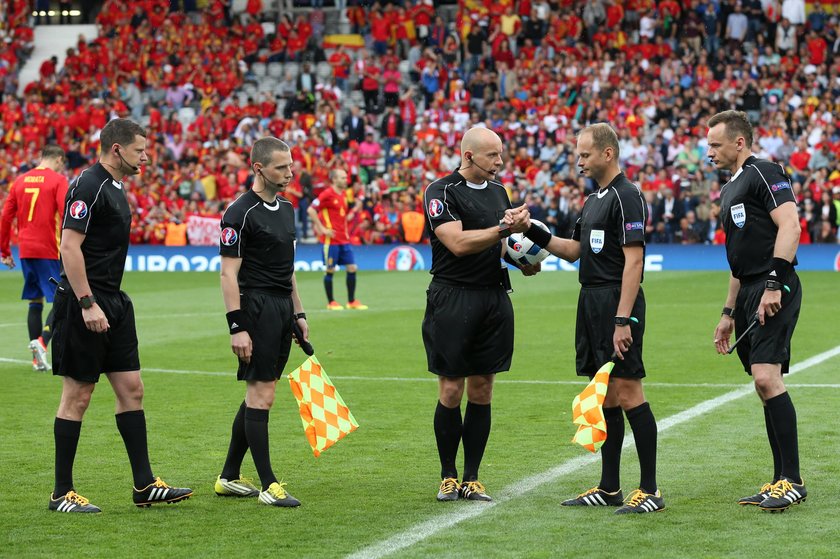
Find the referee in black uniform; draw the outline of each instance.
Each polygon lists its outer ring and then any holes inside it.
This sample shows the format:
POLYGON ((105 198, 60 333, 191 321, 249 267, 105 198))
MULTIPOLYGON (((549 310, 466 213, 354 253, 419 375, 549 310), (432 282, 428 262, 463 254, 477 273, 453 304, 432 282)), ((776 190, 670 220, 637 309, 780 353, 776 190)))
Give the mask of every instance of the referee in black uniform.
POLYGON ((270 462, 268 427, 269 413, 274 402, 276 384, 288 360, 291 345, 293 320, 297 322, 304 339, 308 339, 308 325, 297 290, 294 269, 295 245, 295 222, 293 205, 281 195, 292 179, 292 156, 288 145, 275 137, 264 137, 254 142, 250 157, 255 177, 252 189, 241 196, 228 207, 221 220, 220 248, 221 260, 221 286, 231 338, 231 347, 238 360, 238 379, 247 383, 246 396, 234 419, 227 458, 215 485, 215 494, 223 496, 258 496, 259 502, 272 506, 295 507, 301 503, 285 490, 285 484, 277 481, 270 462), (241 464, 249 447, 262 485, 262 491, 240 475, 241 464))
POLYGON ((665 506, 656 484, 657 424, 642 387, 645 370, 642 354, 646 307, 642 287, 645 248, 644 240, 647 206, 637 186, 630 182, 619 168, 619 146, 616 133, 607 123, 589 126, 581 132, 577 140, 578 163, 581 174, 592 178, 600 188, 586 199, 571 240, 553 237, 541 230, 529 229, 528 236, 554 254, 571 262, 580 259, 579 278, 582 287, 579 295, 576 328, 576 367, 578 375, 591 377, 614 355, 618 358, 611 374, 603 409, 607 424, 607 439, 601 449, 602 465, 601 480, 597 486, 561 504, 565 506, 619 506, 617 514, 663 511, 665 506), (640 483, 625 502, 620 487, 620 462, 625 430, 625 413, 633 432, 640 464, 640 483))
POLYGON ((509 215, 510 202, 504 186, 493 179, 502 167, 503 144, 497 134, 485 128, 472 128, 464 134, 461 144, 461 165, 459 170, 430 184, 424 191, 424 203, 432 250, 432 280, 427 293, 427 301, 422 330, 429 370, 439 377, 439 399, 434 416, 434 428, 441 465, 441 484, 437 499, 443 501, 462 499, 491 501, 478 479, 478 471, 491 428, 491 402, 495 373, 509 370, 513 353, 514 323, 513 309, 503 283, 500 259, 503 253, 502 239, 511 233, 525 231, 528 216, 526 207, 514 221, 509 215), (460 484, 455 463, 458 447, 463 439, 465 466, 460 484), (468 402, 463 420, 460 407, 466 384, 468 402))
POLYGON ((147 163, 145 129, 128 119, 114 119, 103 128, 100 135, 101 153, 99 162, 83 172, 71 186, 67 196, 60 249, 62 264, 62 279, 55 294, 53 350, 54 374, 62 376, 62 394, 54 425, 55 445, 55 485, 48 509, 63 512, 100 512, 99 508, 74 491, 72 471, 83 417, 101 373, 106 375, 116 395, 116 423, 127 449, 134 480, 133 501, 139 508, 162 502, 176 502, 191 497, 192 489, 171 487, 153 474, 148 459, 147 434, 143 405, 143 383, 141 377, 134 312, 131 300, 120 288, 129 244, 131 212, 121 180, 126 176, 139 174, 141 166, 147 163))
POLYGON ((737 345, 737 352, 746 372, 752 375, 757 393, 763 404, 766 430, 773 457, 774 471, 772 482, 766 484, 755 494, 738 500, 740 505, 756 505, 764 511, 781 511, 804 500, 808 493, 800 476, 796 411, 783 381, 783 375, 789 371, 790 343, 799 316, 803 289, 794 269, 800 234, 797 206, 790 179, 781 165, 751 155, 753 132, 746 113, 731 110, 715 114, 708 122, 708 155, 717 168, 731 171, 732 177, 721 191, 721 218, 726 237, 726 252, 731 271, 728 292, 720 320, 715 330, 714 341, 718 353, 725 354, 729 350, 731 334, 745 332, 756 315, 758 323, 737 345))

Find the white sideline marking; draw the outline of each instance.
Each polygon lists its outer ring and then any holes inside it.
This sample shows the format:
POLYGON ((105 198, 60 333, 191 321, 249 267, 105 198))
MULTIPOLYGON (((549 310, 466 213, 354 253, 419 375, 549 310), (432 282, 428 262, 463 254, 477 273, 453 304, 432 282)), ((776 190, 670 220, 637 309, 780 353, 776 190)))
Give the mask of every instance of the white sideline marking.
MULTIPOLYGON (((345 381, 406 382, 419 382, 426 383, 437 382, 436 378, 430 375, 422 377, 390 377, 330 375, 332 379, 345 381)), ((664 388, 734 388, 751 387, 751 384, 733 383, 685 383, 645 382, 645 387, 664 388)), ((160 368, 148 368, 142 367, 142 372, 188 375, 221 376, 230 377, 236 373, 232 368, 229 372, 170 369, 160 368)), ((502 380, 494 381, 498 384, 553 385, 574 385, 584 387, 587 381, 583 380, 571 380, 565 381, 557 380, 517 379, 502 380)), ((840 384, 812 384, 786 383, 786 387, 835 389, 840 388, 840 384)), ((31 361, 0 357, 0 363, 31 364, 31 361)))
MULTIPOLYGON (((347 556, 348 559, 379 559, 411 546, 424 540, 463 521, 482 515, 493 508, 551 482, 598 460, 599 456, 590 454, 574 458, 538 474, 532 475, 503 488, 490 503, 476 503, 458 510, 438 515, 385 539, 357 551, 347 556)), ((688 409, 657 422, 657 426, 660 433, 713 410, 725 404, 755 392, 751 383, 725 394, 700 403, 688 409)), ((800 372, 840 354, 840 345, 832 349, 805 360, 791 367, 788 376, 800 372)), ((632 444, 632 435, 624 444, 625 448, 632 444)))

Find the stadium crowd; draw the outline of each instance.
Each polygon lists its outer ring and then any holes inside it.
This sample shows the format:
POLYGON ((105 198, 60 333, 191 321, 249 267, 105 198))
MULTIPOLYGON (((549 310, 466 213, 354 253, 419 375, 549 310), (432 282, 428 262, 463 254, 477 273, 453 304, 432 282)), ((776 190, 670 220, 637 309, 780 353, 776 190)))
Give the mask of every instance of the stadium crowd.
POLYGON ((18 90, 19 71, 33 49, 33 31, 25 0, 3 3, 1 42, 0 202, 17 175, 33 166, 44 143, 57 143, 67 151, 70 178, 96 159, 99 131, 112 116, 131 117, 148 128, 150 163, 139 177, 127 179, 134 212, 133 243, 180 244, 188 242, 185 223, 193 216, 216 217, 252 180, 246 150, 260 136, 271 134, 292 144, 296 179, 287 194, 298 209, 300 239, 311 236, 305 208, 327 183, 329 170, 341 165, 350 175, 349 195, 363 211, 355 212, 352 235, 355 244, 423 240, 416 220, 422 187, 459 166, 459 139, 467 128, 481 123, 499 132, 509 150, 499 180, 509 187, 514 206, 524 203, 559 235, 568 236, 592 184, 578 175, 574 153, 575 135, 585 124, 607 121, 620 133, 622 169, 641 187, 649 204, 648 241, 658 243, 722 243, 717 201, 727 177, 718 173, 705 157, 706 118, 729 108, 747 111, 757 130, 754 152, 786 166, 801 206, 802 243, 837 243, 840 220, 840 132, 836 122, 840 91, 840 2, 749 0, 554 0, 460 1, 457 6, 435 8, 431 0, 362 3, 349 0, 341 10, 319 7, 271 12, 254 0, 239 14, 224 0, 189 2, 146 0, 130 3, 107 0, 96 18, 98 37, 80 37, 60 67, 55 57, 40 65, 40 78, 18 90), (265 88, 267 65, 284 69, 276 82, 265 88))

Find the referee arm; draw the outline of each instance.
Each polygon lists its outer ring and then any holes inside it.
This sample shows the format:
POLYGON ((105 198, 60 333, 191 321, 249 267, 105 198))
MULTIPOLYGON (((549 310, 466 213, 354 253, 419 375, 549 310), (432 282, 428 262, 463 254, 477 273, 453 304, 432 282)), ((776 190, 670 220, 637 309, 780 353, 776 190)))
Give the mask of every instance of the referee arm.
MULTIPOLYGON (((439 225, 433 230, 437 237, 451 253, 457 257, 480 253, 500 243, 502 236, 502 230, 497 226, 490 227, 485 229, 464 230, 461 221, 450 221, 439 225)), ((530 226, 529 214, 526 206, 524 211, 509 214, 504 221, 508 223, 510 232, 519 233, 526 231, 530 226)))
MULTIPOLYGON (((60 244, 60 255, 66 276, 74 293, 76 300, 93 294, 88 281, 83 253, 81 247, 86 237, 84 233, 72 229, 64 228, 62 232, 60 244)), ((105 333, 109 328, 109 322, 104 312, 95 301, 89 309, 82 309, 82 316, 86 327, 90 330, 97 333, 105 333)))
MULTIPOLYGON (((774 247, 773 257, 792 263, 795 258, 801 232, 796 203, 786 203, 780 205, 770 212, 770 216, 777 228, 777 232, 774 247)), ((758 314, 759 323, 763 326, 767 317, 772 317, 781 310, 782 290, 765 290, 759 303, 758 314)), ((779 277, 784 282, 786 278, 779 277)))
MULTIPOLYGON (((241 309, 240 294, 238 280, 238 275, 242 262, 242 258, 237 258, 221 256, 221 286, 226 312, 236 311, 241 309)), ((246 363, 249 363, 253 349, 252 339, 247 331, 241 331, 231 335, 231 348, 234 354, 246 363)))
MULTIPOLYGON (((631 243, 622 247, 625 261, 622 275, 620 297, 615 316, 631 318, 632 310, 639 291, 644 264, 644 249, 642 243, 631 243)), ((616 326, 613 339, 616 355, 623 360, 623 352, 628 351, 633 341, 630 326, 616 326)))

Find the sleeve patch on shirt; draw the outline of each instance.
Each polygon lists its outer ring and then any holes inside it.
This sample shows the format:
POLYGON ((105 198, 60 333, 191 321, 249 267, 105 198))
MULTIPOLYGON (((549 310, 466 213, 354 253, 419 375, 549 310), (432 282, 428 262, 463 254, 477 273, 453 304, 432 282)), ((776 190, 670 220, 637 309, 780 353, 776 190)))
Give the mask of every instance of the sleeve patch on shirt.
POLYGON ((626 231, 639 230, 643 230, 644 228, 644 223, 640 221, 641 222, 629 222, 625 224, 625 227, 626 231))
POLYGON ((428 208, 429 216, 433 218, 439 217, 443 212, 444 207, 442 202, 438 199, 431 199, 428 204, 428 208))
POLYGON ((221 243, 226 246, 232 246, 237 242, 238 236, 237 232, 231 227, 226 227, 221 231, 220 238, 221 243))
POLYGON ((81 219, 85 218, 88 212, 88 208, 84 201, 78 200, 71 204, 69 210, 70 216, 76 219, 81 219))
POLYGON ((781 190, 788 189, 792 188, 791 187, 790 183, 785 181, 784 181, 773 184, 770 188, 772 192, 777 192, 781 190))

